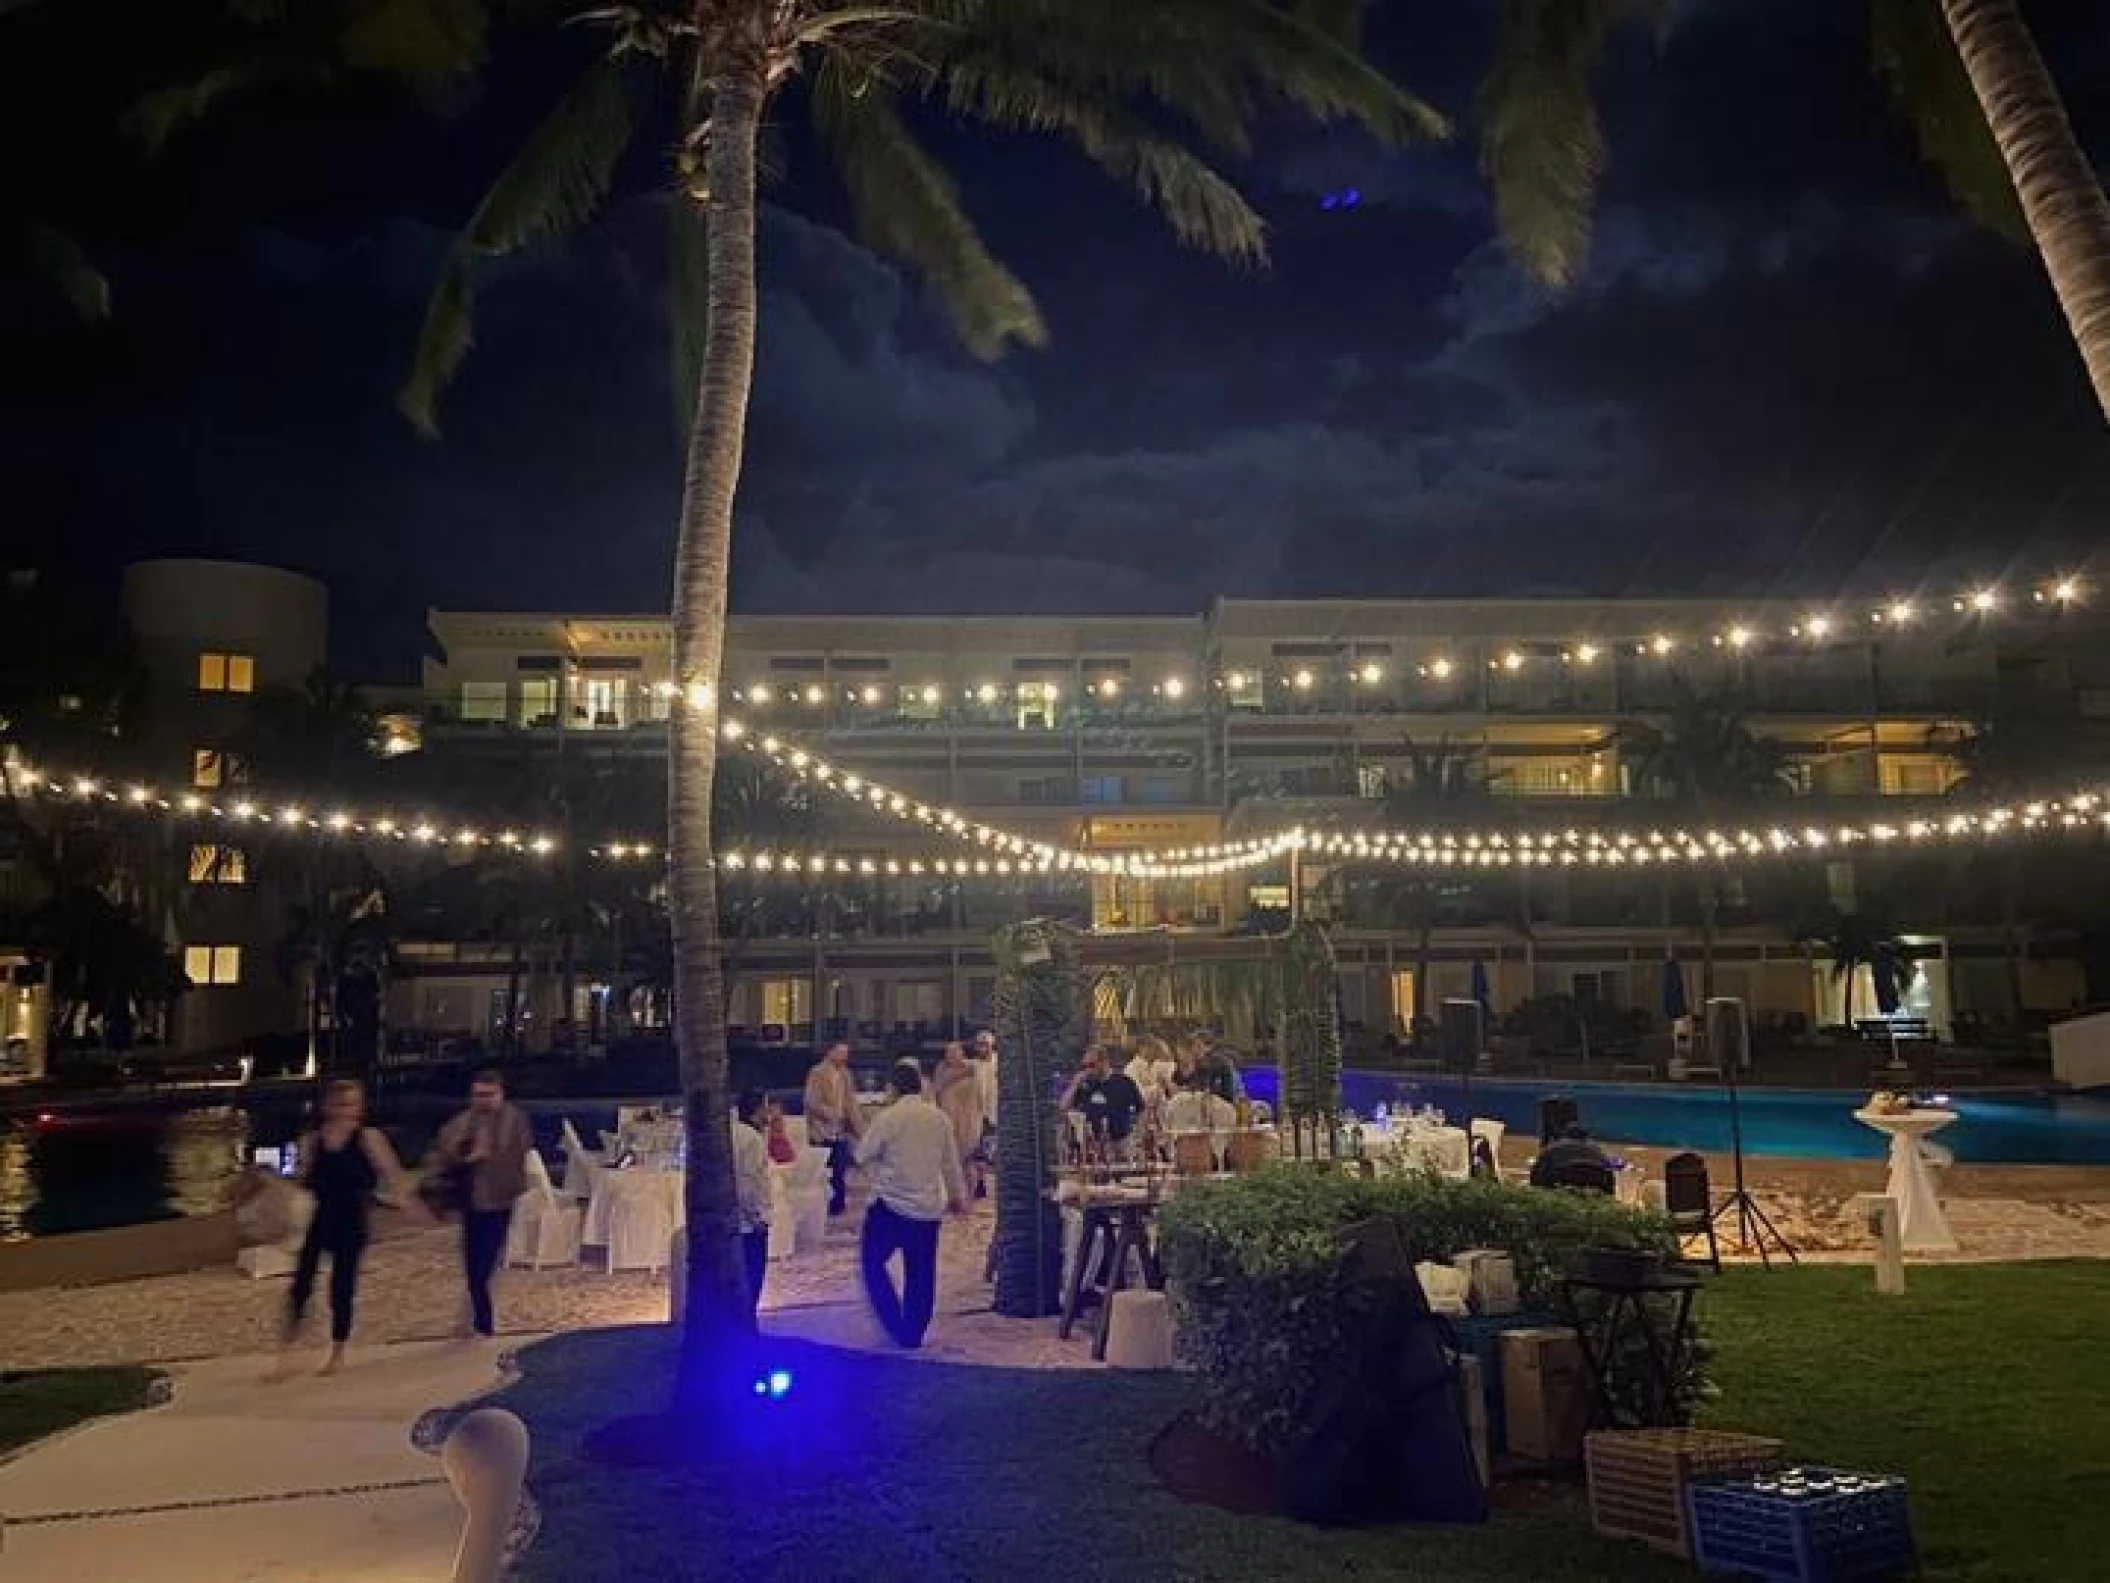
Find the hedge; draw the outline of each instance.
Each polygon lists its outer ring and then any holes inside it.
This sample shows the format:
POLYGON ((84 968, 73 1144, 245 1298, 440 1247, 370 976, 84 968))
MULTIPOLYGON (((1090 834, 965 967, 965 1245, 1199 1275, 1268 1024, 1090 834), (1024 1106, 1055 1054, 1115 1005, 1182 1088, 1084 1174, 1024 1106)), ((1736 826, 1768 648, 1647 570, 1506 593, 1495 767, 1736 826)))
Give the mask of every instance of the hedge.
POLYGON ((1297 1439, 1316 1386, 1345 1348, 1358 1315, 1359 1293, 1341 1276, 1337 1236, 1349 1224, 1380 1217, 1397 1227, 1414 1261, 1444 1261, 1469 1248, 1494 1247, 1511 1253, 1525 1306, 1550 1307, 1560 1278, 1593 1246, 1669 1250, 1673 1242, 1662 1218, 1600 1196, 1411 1172, 1372 1179, 1281 1164, 1259 1172, 1187 1186, 1162 1209, 1160 1243, 1181 1357, 1201 1373, 1205 1414, 1215 1426, 1262 1453, 1277 1454, 1297 1439))

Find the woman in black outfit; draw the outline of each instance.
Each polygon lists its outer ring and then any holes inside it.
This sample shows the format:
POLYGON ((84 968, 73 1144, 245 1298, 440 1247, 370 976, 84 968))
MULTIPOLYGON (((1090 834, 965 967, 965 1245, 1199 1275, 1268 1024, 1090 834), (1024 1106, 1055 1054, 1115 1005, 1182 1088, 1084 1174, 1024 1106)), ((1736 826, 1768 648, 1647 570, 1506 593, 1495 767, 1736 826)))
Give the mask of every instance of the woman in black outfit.
MULTIPOLYGON (((321 1125, 299 1141, 297 1180, 312 1194, 315 1209, 298 1256, 283 1343, 288 1350, 297 1337, 324 1253, 331 1261, 329 1296, 332 1347, 321 1373, 335 1373, 342 1365, 351 1329, 359 1267, 368 1239, 371 1208, 377 1189, 386 1184, 392 1197, 414 1206, 401 1165, 383 1133, 364 1124, 364 1092, 359 1082, 344 1080, 331 1083, 325 1093, 321 1125)), ((278 1374, 290 1372, 283 1359, 278 1374)))

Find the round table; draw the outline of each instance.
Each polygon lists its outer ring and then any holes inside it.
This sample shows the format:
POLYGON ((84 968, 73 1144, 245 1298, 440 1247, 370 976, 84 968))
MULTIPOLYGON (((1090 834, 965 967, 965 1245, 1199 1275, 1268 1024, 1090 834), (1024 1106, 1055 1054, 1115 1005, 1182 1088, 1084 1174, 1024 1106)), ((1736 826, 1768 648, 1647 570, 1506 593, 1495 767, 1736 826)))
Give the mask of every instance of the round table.
POLYGON ((1886 1193, 1898 1201, 1901 1244, 1907 1252, 1953 1252, 1958 1245, 1942 1210, 1931 1174, 1919 1147, 1921 1140, 1958 1119, 1952 1111, 1926 1108, 1891 1114, 1864 1109, 1854 1112, 1855 1120, 1890 1137, 1890 1172, 1886 1193))

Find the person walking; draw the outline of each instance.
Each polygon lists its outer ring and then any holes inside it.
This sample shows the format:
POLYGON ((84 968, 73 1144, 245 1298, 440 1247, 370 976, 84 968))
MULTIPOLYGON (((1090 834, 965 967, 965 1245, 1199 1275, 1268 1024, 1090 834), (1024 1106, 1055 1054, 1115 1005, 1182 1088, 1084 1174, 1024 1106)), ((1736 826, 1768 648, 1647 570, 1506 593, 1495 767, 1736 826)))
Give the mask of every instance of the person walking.
POLYGON ((958 1041, 947 1042, 931 1081, 936 1105, 953 1127, 970 1196, 979 1199, 987 1191, 982 1180, 981 1150, 984 1120, 976 1066, 966 1058, 964 1046, 958 1041))
POLYGON ((767 1268, 772 1183, 767 1138, 770 1107, 764 1090, 754 1089, 741 1093, 732 1122, 732 1150, 740 1237, 747 1284, 748 1317, 752 1324, 757 1312, 767 1268))
POLYGON ((451 1183, 453 1206, 462 1214, 463 1261, 470 1306, 470 1326, 476 1336, 490 1339, 496 1332, 490 1285, 492 1276, 504 1247, 513 1207, 527 1185, 526 1158, 532 1147, 532 1131, 525 1113, 507 1101, 502 1075, 489 1069, 476 1073, 471 1084, 469 1106, 445 1123, 432 1150, 431 1168, 445 1175, 451 1183))
POLYGON ((868 1295, 881 1324, 902 1348, 920 1348, 935 1308, 936 1267, 940 1222, 948 1209, 964 1214, 968 1203, 957 1143, 951 1122, 923 1096, 921 1070, 910 1060, 895 1066, 888 1080, 896 1099, 875 1117, 857 1148, 857 1161, 871 1173, 874 1196, 865 1219, 861 1242, 861 1267, 868 1295), (904 1268, 898 1293, 887 1265, 898 1251, 904 1268))
POLYGON ((847 1043, 838 1041, 828 1046, 821 1060, 808 1071, 803 1092, 803 1107, 809 1146, 828 1148, 831 1180, 830 1217, 841 1216, 846 1208, 847 1175, 855 1144, 866 1127, 849 1070, 850 1050, 847 1043))
POLYGON ((298 1255, 275 1379, 290 1373, 290 1353, 304 1319, 324 1254, 331 1262, 329 1293, 331 1348, 321 1373, 332 1374, 342 1367, 353 1324, 359 1269, 369 1239, 371 1207, 377 1190, 385 1186, 394 1199, 415 1206, 405 1172, 384 1134, 364 1124, 365 1094, 359 1082, 344 1080, 331 1082, 325 1092, 321 1124, 299 1140, 295 1180, 312 1195, 314 1210, 298 1255))

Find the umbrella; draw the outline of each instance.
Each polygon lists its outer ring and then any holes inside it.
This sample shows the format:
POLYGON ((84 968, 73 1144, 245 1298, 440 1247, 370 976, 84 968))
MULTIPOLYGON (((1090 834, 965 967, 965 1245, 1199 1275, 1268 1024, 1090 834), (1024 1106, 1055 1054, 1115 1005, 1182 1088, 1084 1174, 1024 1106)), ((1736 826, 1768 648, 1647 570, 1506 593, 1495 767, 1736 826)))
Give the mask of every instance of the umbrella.
POLYGON ((1870 966, 1873 988, 1879 1012, 1886 1017, 1894 1016, 1901 1007, 1904 965, 1893 950, 1879 949, 1874 953, 1870 966))
POLYGON ((1682 968, 1674 956, 1667 955, 1664 962, 1662 1005, 1665 1016, 1673 1022, 1688 1018, 1692 1014, 1682 968))
POLYGON ((1471 963, 1470 984, 1470 994, 1472 999, 1479 1004, 1485 1014, 1491 1017, 1491 993, 1488 974, 1484 962, 1477 958, 1471 963))

